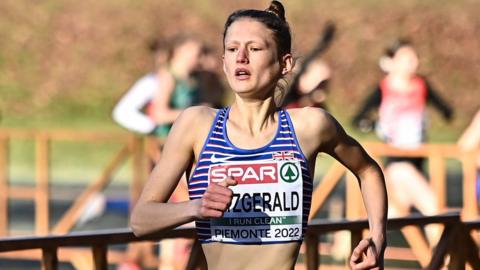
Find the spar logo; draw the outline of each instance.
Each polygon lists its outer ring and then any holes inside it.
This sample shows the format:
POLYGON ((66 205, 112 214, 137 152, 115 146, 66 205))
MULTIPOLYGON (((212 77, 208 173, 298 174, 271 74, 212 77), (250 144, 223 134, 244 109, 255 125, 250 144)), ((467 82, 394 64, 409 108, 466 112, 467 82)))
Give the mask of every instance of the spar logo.
POLYGON ((278 183, 278 167, 277 163, 262 163, 260 164, 230 164, 214 165, 210 167, 209 172, 209 181, 216 183, 221 182, 229 176, 236 180, 237 180, 238 184, 253 184, 274 183, 278 183))
POLYGON ((286 162, 281 166, 280 171, 280 176, 284 182, 291 183, 295 182, 299 177, 300 175, 300 171, 296 164, 292 162, 286 162))

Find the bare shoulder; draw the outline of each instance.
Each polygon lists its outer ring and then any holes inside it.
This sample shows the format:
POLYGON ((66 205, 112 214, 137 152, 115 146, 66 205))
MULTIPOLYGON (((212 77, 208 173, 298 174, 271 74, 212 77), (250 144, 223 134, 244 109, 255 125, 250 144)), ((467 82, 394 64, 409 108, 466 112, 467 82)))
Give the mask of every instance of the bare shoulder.
POLYGON ((173 139, 178 138, 183 138, 185 143, 192 145, 196 149, 198 145, 203 143, 208 133, 217 113, 217 109, 211 108, 207 106, 193 106, 184 110, 175 121, 171 131, 168 137, 173 139))
POLYGON ((215 117, 217 111, 218 110, 207 106, 199 105, 201 106, 192 106, 185 109, 181 114, 179 118, 183 118, 188 119, 191 121, 202 121, 211 122, 215 117))
POLYGON ((287 110, 292 120, 296 135, 302 150, 308 157, 313 157, 327 145, 331 143, 342 129, 332 115, 320 108, 310 107, 306 107, 297 109, 287 110))
POLYGON ((335 128, 336 121, 331 114, 320 108, 312 107, 306 107, 302 108, 287 110, 290 115, 294 126, 297 133, 314 136, 325 135, 324 133, 335 128))
POLYGON ((185 109, 177 118, 174 123, 174 127, 178 126, 185 130, 191 133, 196 130, 201 129, 205 126, 210 126, 215 117, 217 110, 213 108, 206 106, 193 106, 185 109))

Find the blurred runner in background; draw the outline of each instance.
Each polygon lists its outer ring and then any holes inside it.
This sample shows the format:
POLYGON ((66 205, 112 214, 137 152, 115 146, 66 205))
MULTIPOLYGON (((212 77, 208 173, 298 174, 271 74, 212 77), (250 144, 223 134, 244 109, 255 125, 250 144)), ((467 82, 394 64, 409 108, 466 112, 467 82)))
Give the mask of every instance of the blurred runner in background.
MULTIPOLYGON (((329 82, 331 75, 331 70, 328 64, 323 60, 314 60, 308 64, 305 70, 306 71, 293 81, 290 90, 286 95, 283 103, 285 108, 298 108, 311 106, 312 107, 317 107, 327 109, 325 102, 327 98, 329 82)), ((295 64, 299 66, 299 63, 295 64)))
MULTIPOLYGON (((418 56, 410 41, 403 39, 399 39, 386 49, 385 54, 380 61, 380 66, 386 74, 360 108, 353 120, 353 124, 365 132, 371 129, 373 121, 369 114, 371 110, 378 110, 378 118, 375 128, 378 136, 388 144, 398 148, 407 149, 415 149, 424 143, 427 138, 427 121, 426 108, 427 104, 431 104, 438 109, 446 120, 451 120, 453 110, 436 92, 426 78, 417 74, 419 63, 418 56)), ((411 207, 415 207, 422 213, 426 215, 433 215, 439 212, 437 198, 424 175, 422 174, 423 158, 409 157, 388 157, 385 172, 390 198, 389 206, 392 210, 388 212, 393 216, 404 215, 409 213, 411 207)), ((436 243, 440 231, 430 228, 426 231, 430 244, 436 243)))
MULTIPOLYGON (((173 122, 182 110, 199 102, 199 79, 203 79, 205 75, 198 75, 202 71, 200 63, 206 51, 202 41, 191 35, 179 35, 172 40, 167 47, 159 41, 154 42, 150 47, 154 58, 154 70, 137 81, 129 91, 122 97, 113 110, 113 118, 119 124, 128 129, 139 133, 158 136, 163 138, 167 136, 173 122)), ((160 269, 183 269, 191 244, 191 240, 164 240, 160 242, 160 269)), ((185 179, 179 185, 169 200, 173 202, 185 200, 188 196, 185 179)), ((135 263, 128 262, 129 268, 135 263)), ((134 258, 130 261, 135 261, 140 258, 134 258)), ((121 264, 120 269, 127 267, 121 264)))

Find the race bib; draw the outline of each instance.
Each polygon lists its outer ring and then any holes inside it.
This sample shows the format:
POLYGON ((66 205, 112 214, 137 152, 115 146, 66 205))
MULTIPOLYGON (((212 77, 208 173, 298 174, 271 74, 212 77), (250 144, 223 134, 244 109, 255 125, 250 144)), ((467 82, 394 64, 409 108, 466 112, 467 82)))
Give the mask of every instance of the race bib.
POLYGON ((303 183, 300 162, 296 160, 284 160, 278 161, 273 160, 258 162, 237 162, 219 165, 212 165, 209 170, 209 183, 215 183, 222 182, 229 175, 239 183, 231 187, 233 194, 232 202, 222 218, 211 219, 211 235, 213 241, 232 243, 247 243, 255 244, 293 241, 302 239, 303 196, 303 183))

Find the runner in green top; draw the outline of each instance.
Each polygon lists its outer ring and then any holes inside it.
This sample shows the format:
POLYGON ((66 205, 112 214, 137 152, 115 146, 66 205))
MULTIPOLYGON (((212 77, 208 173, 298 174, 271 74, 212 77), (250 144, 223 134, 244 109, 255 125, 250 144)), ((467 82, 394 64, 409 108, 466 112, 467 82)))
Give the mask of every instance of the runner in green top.
POLYGON ((166 137, 174 121, 183 109, 198 103, 198 94, 197 83, 193 76, 194 71, 198 68, 203 47, 202 43, 196 39, 190 36, 188 37, 178 37, 173 43, 169 53, 167 66, 160 68, 158 75, 160 83, 159 87, 151 104, 148 109, 148 113, 153 120, 158 124, 152 133, 157 136, 166 137))
MULTIPOLYGON (((195 81, 190 79, 189 81, 179 78, 175 77, 172 72, 170 72, 174 77, 174 81, 175 87, 171 93, 171 97, 168 106, 173 110, 183 109, 189 107, 198 103, 198 90, 197 85, 195 81)), ((156 126, 152 133, 154 135, 160 137, 166 137, 172 126, 172 123, 164 123, 156 126)), ((151 115, 155 120, 155 112, 151 111, 151 115)), ((151 108, 151 110, 159 109, 154 105, 151 108)), ((156 104, 155 101, 153 104, 156 104)))

